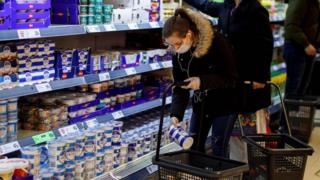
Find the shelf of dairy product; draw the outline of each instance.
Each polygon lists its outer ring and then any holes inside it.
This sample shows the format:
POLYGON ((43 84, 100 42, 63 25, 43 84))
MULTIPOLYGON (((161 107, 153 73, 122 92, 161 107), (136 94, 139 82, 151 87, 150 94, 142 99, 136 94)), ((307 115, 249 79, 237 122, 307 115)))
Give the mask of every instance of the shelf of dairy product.
POLYGON ((91 84, 142 73, 172 67, 172 55, 164 49, 125 51, 107 51, 103 50, 98 52, 91 52, 91 48, 77 49, 56 49, 54 41, 26 41, 22 42, 2 44, 0 50, 0 71, 0 100, 14 98, 34 94, 62 89, 87 84, 91 84))
MULTIPOLYGON (((152 159, 155 155, 155 151, 152 152, 134 161, 128 163, 101 176, 95 178, 94 180, 100 180, 113 178, 115 177, 121 179, 141 179, 142 177, 146 177, 158 171, 158 166, 154 165, 152 165, 152 159), (135 173, 140 172, 139 175, 135 173)), ((181 150, 182 148, 178 145, 175 143, 170 143, 170 144, 163 146, 160 151, 162 153, 167 153, 181 150)))
POLYGON ((0 41, 22 40, 25 39, 34 39, 45 38, 56 37, 67 36, 82 35, 90 33, 107 32, 126 31, 133 30, 156 29, 163 27, 163 22, 147 22, 145 23, 137 23, 115 24, 93 25, 53 25, 45 28, 23 29, 0 30, 0 41))
MULTIPOLYGON (((14 142, 18 144, 17 149, 11 148, 11 151, 15 151, 23 147, 39 144, 34 138, 46 139, 43 142, 63 136, 69 135, 83 129, 95 127, 99 124, 104 124, 109 121, 120 119, 142 112, 156 108, 162 105, 161 99, 157 99, 154 95, 152 91, 144 91, 144 98, 135 99, 124 102, 128 98, 121 93, 115 96, 107 96, 106 93, 99 93, 95 96, 101 96, 100 102, 103 102, 104 107, 101 108, 101 103, 96 102, 96 100, 76 105, 68 106, 65 111, 62 112, 63 105, 62 102, 75 104, 76 99, 71 98, 70 93, 64 92, 58 93, 56 97, 62 101, 56 105, 52 103, 58 100, 51 95, 43 95, 42 98, 32 97, 28 97, 19 102, 20 112, 23 118, 20 115, 19 125, 29 134, 37 134, 17 141, 13 141, 17 138, 18 126, 18 122, 17 111, 11 115, 9 110, 9 124, 14 123, 8 127, 8 121, 1 123, 1 128, 2 132, 5 136, 1 139, 1 143, 9 142, 9 146, 14 142), (117 99, 123 103, 113 104, 116 99, 117 99), (48 105, 42 104, 44 99, 48 101, 48 105), (81 116, 79 111, 84 112, 89 111, 81 116), (38 133, 43 132, 42 135, 38 133), (73 124, 68 126, 67 124, 73 124)), ((83 95, 76 93, 74 95, 81 99, 86 98, 92 98, 96 95, 85 93, 83 95)), ((6 154, 11 152, 4 150, 8 145, 7 144, 0 145, 0 154, 6 154)), ((171 104, 171 97, 166 98, 166 104, 171 104)), ((137 94, 141 95, 142 91, 137 89, 137 91, 130 92, 137 94)), ((15 102, 8 102, 11 103, 17 103, 16 99, 15 102)))
MULTIPOLYGON (((49 140, 48 144, 35 147, 22 147, 21 152, 23 160, 29 161, 31 168, 29 172, 36 178, 69 177, 88 177, 85 179, 92 179, 96 177, 104 177, 111 174, 118 176, 124 177, 150 165, 152 156, 156 147, 158 129, 159 125, 159 111, 149 113, 121 121, 112 121, 85 129, 73 130, 72 133, 53 138, 48 135, 43 135, 32 138, 40 144, 45 140, 49 140)), ((167 152, 170 150, 179 150, 178 146, 171 143, 172 141, 169 136, 169 129, 171 122, 169 116, 166 115, 162 137, 163 141, 161 143, 163 152, 167 152)), ((186 119, 181 125, 186 129, 189 127, 189 120, 192 112, 188 110, 185 115, 186 119)))

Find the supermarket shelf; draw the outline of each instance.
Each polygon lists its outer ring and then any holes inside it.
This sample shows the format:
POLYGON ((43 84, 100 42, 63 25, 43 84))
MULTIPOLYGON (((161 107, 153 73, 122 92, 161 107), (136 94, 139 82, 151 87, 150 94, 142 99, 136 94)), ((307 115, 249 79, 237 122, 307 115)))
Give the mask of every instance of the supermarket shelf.
POLYGON ((0 41, 7 41, 25 39, 30 39, 45 38, 65 36, 81 35, 89 33, 107 32, 120 31, 134 30, 153 29, 163 28, 163 22, 151 22, 149 23, 143 23, 117 24, 95 25, 83 26, 85 25, 56 25, 50 26, 46 28, 35 29, 9 30, 0 30, 0 41))
POLYGON ((0 41, 6 41, 24 39, 49 38, 48 37, 68 36, 86 34, 86 31, 84 27, 80 25, 60 25, 58 26, 49 26, 48 28, 34 29, 14 30, 1 30, 0 33, 0 41))
POLYGON ((272 71, 278 71, 285 70, 286 69, 286 65, 283 61, 283 63, 272 65, 271 68, 272 71))
POLYGON ((112 71, 108 73, 95 74, 85 75, 84 77, 80 77, 64 80, 58 80, 47 83, 29 86, 17 87, 10 89, 0 90, 0 100, 20 97, 45 92, 63 89, 82 85, 87 84, 91 84, 114 79, 125 77, 131 75, 139 74, 172 67, 171 61, 167 61, 165 62, 157 63, 140 65, 140 66, 134 68, 130 68, 112 71), (46 88, 40 87, 49 84, 49 87, 44 87, 46 88))
MULTIPOLYGON (((0 155, 2 155, 17 151, 24 147, 44 143, 48 141, 56 138, 73 134, 78 132, 84 128, 92 127, 96 126, 101 123, 102 124, 108 121, 115 120, 130 116, 140 112, 146 111, 158 107, 160 107, 162 103, 162 99, 158 99, 151 101, 131 107, 108 114, 104 115, 91 119, 71 125, 50 131, 46 132, 36 133, 34 131, 26 132, 33 135, 17 141, 6 144, 0 146, 0 155), (40 137, 40 142, 36 142, 35 138, 40 137), (9 146, 16 146, 14 148, 9 146)), ((171 104, 171 97, 167 97, 166 104, 171 104)))
MULTIPOLYGON (((143 171, 143 175, 146 176, 151 174, 157 171, 157 166, 153 165, 152 164, 152 159, 155 155, 155 151, 152 152, 144 156, 126 164, 119 167, 106 174, 96 178, 94 179, 97 180, 111 179, 115 177, 119 179, 141 179, 141 174, 139 174, 139 176, 135 173, 139 171, 143 171)), ((171 143, 161 148, 161 153, 166 153, 181 150, 181 148, 175 143, 171 143)))
POLYGON ((164 27, 162 22, 150 22, 148 23, 139 23, 121 24, 115 24, 97 25, 91 25, 85 26, 87 32, 90 33, 110 32, 119 31, 137 30, 152 29, 156 29, 164 27))

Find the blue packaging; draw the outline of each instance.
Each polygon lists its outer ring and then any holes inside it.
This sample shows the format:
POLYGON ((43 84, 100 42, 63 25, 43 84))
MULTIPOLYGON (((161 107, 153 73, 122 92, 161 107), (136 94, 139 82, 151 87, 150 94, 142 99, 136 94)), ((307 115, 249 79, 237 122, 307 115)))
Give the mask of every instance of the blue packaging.
POLYGON ((76 62, 74 59, 75 55, 74 56, 75 50, 63 50, 61 51, 57 51, 55 57, 56 55, 56 62, 55 66, 56 74, 56 79, 66 79, 75 77, 75 67, 77 63, 76 62))

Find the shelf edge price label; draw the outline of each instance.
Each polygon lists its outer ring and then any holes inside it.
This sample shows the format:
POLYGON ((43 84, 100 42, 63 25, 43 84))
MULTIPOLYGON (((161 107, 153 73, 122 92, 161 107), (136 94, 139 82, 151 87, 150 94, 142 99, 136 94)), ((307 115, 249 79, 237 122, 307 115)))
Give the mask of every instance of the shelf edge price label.
POLYGON ((160 28, 160 26, 158 22, 149 22, 149 24, 151 27, 152 28, 160 28))
POLYGON ((40 84, 36 84, 35 86, 38 92, 40 93, 45 92, 53 90, 52 89, 51 85, 48 83, 44 83, 40 84))
POLYGON ((61 136, 66 136, 71 134, 75 134, 75 133, 79 132, 79 130, 78 126, 74 124, 75 125, 72 125, 65 127, 59 129, 59 134, 60 132, 61 136))
POLYGON ((130 68, 126 68, 125 70, 127 75, 132 75, 137 74, 136 69, 132 67, 130 68))
POLYGON ((0 155, 2 155, 17 151, 21 149, 20 144, 16 141, 6 144, 0 146, 0 155))
POLYGON ((85 26, 87 27, 87 31, 90 33, 93 33, 100 32, 100 29, 98 25, 91 25, 89 26, 85 26))
POLYGON ((116 31, 116 28, 114 24, 108 24, 104 25, 104 27, 105 31, 116 31))
POLYGON ((161 68, 159 64, 160 63, 151 63, 150 66, 152 70, 157 70, 161 68))
POLYGON ((106 81, 110 80, 110 74, 107 72, 103 73, 100 73, 99 76, 99 80, 102 81, 106 81))
POLYGON ((35 144, 39 144, 50 141, 56 138, 54 133, 52 132, 54 131, 48 131, 48 132, 33 136, 32 137, 32 138, 35 143, 35 144))
POLYGON ((172 61, 166 61, 162 62, 163 67, 167 68, 171 68, 173 65, 172 66, 172 61))
POLYGON ((135 30, 139 29, 139 27, 137 23, 128 23, 128 26, 130 30, 135 30))
POLYGON ((17 30, 19 40, 20 39, 28 39, 37 38, 41 38, 41 34, 39 29, 23 29, 21 30, 17 30))
POLYGON ((98 122, 96 118, 94 118, 94 119, 86 121, 86 124, 88 128, 95 128, 98 124, 98 122))
POLYGON ((146 170, 147 170, 149 174, 153 174, 154 172, 158 171, 158 166, 156 165, 151 165, 147 167, 146 170))
POLYGON ((119 119, 124 117, 124 115, 122 111, 115 111, 117 112, 113 112, 112 115, 114 119, 119 119))
POLYGON ((172 97, 167 97, 166 100, 166 104, 171 104, 172 102, 172 97))

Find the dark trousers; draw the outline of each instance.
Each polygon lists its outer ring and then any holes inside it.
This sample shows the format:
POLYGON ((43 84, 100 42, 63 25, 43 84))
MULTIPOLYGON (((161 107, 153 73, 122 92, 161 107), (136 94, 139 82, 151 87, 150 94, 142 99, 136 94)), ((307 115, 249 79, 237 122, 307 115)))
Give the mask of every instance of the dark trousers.
POLYGON ((296 43, 286 42, 284 46, 284 57, 287 67, 287 79, 286 84, 285 95, 286 97, 295 96, 300 96, 305 95, 306 92, 310 81, 310 76, 312 72, 313 68, 312 69, 313 62, 312 62, 314 57, 307 56, 304 50, 304 48, 297 44, 296 43))
MULTIPOLYGON (((285 98, 295 97, 299 97, 304 96, 307 92, 309 85, 312 73, 313 67, 313 58, 315 57, 307 56, 306 54, 303 47, 295 43, 290 42, 286 42, 284 46, 284 58, 286 63, 287 69, 287 76, 285 94, 285 98)), ((279 124, 280 125, 283 132, 287 132, 287 128, 285 122, 284 116, 283 113, 279 124)))
POLYGON ((231 114, 226 116, 216 117, 206 117, 202 118, 202 127, 200 127, 200 118, 195 114, 193 114, 192 117, 190 127, 190 135, 192 135, 194 139, 194 143, 192 149, 195 150, 202 152, 205 152, 205 146, 209 131, 212 125, 212 134, 211 138, 212 142, 212 147, 213 155, 227 158, 229 157, 229 153, 228 148, 230 138, 237 116, 236 114, 231 114))

